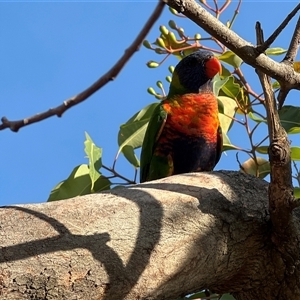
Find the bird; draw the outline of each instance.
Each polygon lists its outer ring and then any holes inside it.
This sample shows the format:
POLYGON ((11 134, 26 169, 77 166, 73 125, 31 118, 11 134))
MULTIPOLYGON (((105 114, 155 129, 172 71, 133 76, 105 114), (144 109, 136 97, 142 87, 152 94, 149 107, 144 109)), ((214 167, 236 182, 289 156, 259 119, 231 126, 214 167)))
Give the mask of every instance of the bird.
POLYGON ((220 62, 211 51, 205 50, 198 50, 183 58, 175 67, 167 96, 158 104, 150 118, 145 134, 141 152, 140 163, 140 183, 144 182, 159 179, 178 174, 194 172, 212 171, 220 159, 223 145, 222 132, 218 116, 218 102, 216 97, 213 92, 212 83, 214 76, 222 71, 222 67, 220 62))

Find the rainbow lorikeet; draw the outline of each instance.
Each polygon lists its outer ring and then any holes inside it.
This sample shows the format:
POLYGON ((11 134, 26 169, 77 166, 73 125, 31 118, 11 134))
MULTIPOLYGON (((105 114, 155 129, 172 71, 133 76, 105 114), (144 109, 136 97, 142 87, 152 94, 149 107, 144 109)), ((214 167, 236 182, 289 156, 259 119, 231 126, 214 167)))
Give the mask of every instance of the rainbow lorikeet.
POLYGON ((212 90, 212 85, 211 81, 216 74, 221 72, 221 65, 218 59, 214 56, 212 52, 204 50, 199 50, 182 59, 175 68, 167 97, 156 107, 150 120, 146 131, 141 153, 140 181, 143 182, 183 173, 205 171, 212 171, 220 158, 223 144, 220 123, 218 117, 218 102, 212 90))

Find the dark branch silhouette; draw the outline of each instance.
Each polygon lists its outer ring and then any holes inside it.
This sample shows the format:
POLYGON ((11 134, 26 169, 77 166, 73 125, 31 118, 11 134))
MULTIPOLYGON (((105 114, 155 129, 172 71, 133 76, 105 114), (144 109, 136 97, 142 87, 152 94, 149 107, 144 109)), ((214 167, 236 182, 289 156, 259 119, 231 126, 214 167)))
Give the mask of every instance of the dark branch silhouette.
MULTIPOLYGON (((283 62, 291 66, 292 67, 296 56, 298 51, 300 39, 300 19, 299 17, 289 46, 289 47, 283 62)), ((279 110, 283 105, 285 100, 290 90, 289 86, 284 82, 282 82, 280 91, 278 95, 278 104, 279 110)))
POLYGON ((289 22, 296 14, 300 9, 300 5, 299 3, 289 15, 288 13, 288 15, 269 38, 261 44, 257 46, 257 50, 261 53, 265 52, 271 45, 279 35, 289 22))
POLYGON ((161 14, 165 5, 164 2, 159 1, 155 9, 150 17, 136 38, 130 46, 130 47, 126 49, 124 54, 110 70, 89 87, 80 93, 66 100, 60 105, 54 108, 49 109, 49 110, 24 119, 15 121, 11 121, 4 117, 1 118, 2 124, 0 124, 0 130, 8 128, 15 132, 17 132, 20 128, 36 122, 38 122, 50 117, 55 116, 61 117, 64 112, 73 106, 79 104, 85 100, 101 88, 110 81, 114 80, 127 62, 132 56, 136 51, 138 51, 141 44, 152 27, 161 14))

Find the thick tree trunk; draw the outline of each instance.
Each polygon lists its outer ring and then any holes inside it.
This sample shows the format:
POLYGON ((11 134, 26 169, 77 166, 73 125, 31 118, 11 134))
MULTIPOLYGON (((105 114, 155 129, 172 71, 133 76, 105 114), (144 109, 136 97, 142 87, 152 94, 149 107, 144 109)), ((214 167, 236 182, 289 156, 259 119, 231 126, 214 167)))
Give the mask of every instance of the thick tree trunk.
POLYGON ((293 254, 289 255, 291 260, 288 265, 294 265, 294 269, 287 269, 282 253, 274 248, 271 238, 271 229, 267 205, 268 198, 266 182, 237 172, 214 172, 175 176, 127 188, 116 189, 109 192, 84 196, 62 201, 42 204, 5 207, 0 209, 1 242, 0 261, 0 299, 175 299, 181 295, 207 288, 220 293, 231 292, 239 299, 293 299, 284 297, 291 282, 295 282, 295 289, 289 294, 300 297, 296 286, 299 282, 297 258, 293 254))

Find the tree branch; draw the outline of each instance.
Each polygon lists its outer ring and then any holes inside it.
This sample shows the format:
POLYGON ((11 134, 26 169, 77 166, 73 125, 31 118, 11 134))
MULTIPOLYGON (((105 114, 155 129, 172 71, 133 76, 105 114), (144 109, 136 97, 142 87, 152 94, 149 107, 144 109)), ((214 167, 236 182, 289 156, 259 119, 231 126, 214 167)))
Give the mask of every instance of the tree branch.
MULTIPOLYGON (((299 17, 293 34, 287 53, 283 61, 284 62, 288 63, 293 64, 294 61, 298 51, 300 40, 300 19, 299 17)), ((298 6, 300 7, 300 3, 298 6)))
MULTIPOLYGON (((264 92, 266 112, 267 112, 268 126, 270 144, 269 148, 270 170, 269 201, 269 209, 272 223, 274 228, 274 232, 278 239, 287 238, 287 229, 290 229, 290 226, 292 218, 292 211, 295 206, 295 200, 293 196, 292 175, 290 149, 289 141, 286 133, 281 125, 279 116, 276 107, 276 102, 270 78, 258 69, 257 72, 264 92)), ((263 44, 263 34, 259 21, 256 25, 257 40, 257 44, 263 44)))
POLYGON ((261 295, 274 295, 273 299, 293 299, 274 296, 281 289, 281 285, 273 286, 269 282, 276 282, 285 269, 271 263, 272 255, 266 244, 267 225, 269 218, 267 212, 267 183, 259 179, 236 172, 215 172, 173 176, 160 180, 92 195, 88 195, 67 200, 41 204, 5 207, 0 209, 1 231, 0 264, 0 289, 2 299, 97 299, 101 300, 120 299, 128 300, 147 299, 175 299, 182 295, 209 288, 219 293, 229 291, 239 296, 247 293, 249 299, 264 299, 261 295))
POLYGON ((165 4, 163 2, 159 1, 155 9, 150 17, 136 38, 130 46, 130 47, 126 49, 124 54, 110 70, 89 87, 80 93, 66 100, 60 105, 55 108, 52 108, 47 111, 40 113, 25 119, 15 121, 11 121, 4 117, 1 118, 2 124, 0 124, 0 130, 8 128, 16 133, 20 128, 56 115, 56 116, 61 117, 64 112, 73 106, 79 104, 85 100, 101 88, 110 81, 114 80, 127 62, 132 56, 136 51, 138 51, 141 44, 152 27, 161 14, 165 4))
POLYGON ((300 8, 300 4, 298 4, 293 10, 285 19, 280 25, 268 39, 261 44, 258 44, 257 49, 260 53, 266 52, 264 51, 271 46, 271 45, 282 31, 287 25, 289 22, 296 14, 300 8))
POLYGON ((197 24, 203 29, 222 43, 241 58, 242 58, 244 62, 259 70, 265 74, 277 80, 280 84, 284 82, 287 88, 300 90, 300 75, 290 66, 284 63, 279 63, 258 51, 256 46, 243 39, 231 30, 209 13, 194 0, 160 0, 163 1, 171 7, 179 11, 197 24))
MULTIPOLYGON (((299 46, 300 40, 300 19, 299 17, 289 46, 289 47, 285 57, 283 61, 283 63, 287 64, 293 67, 293 63, 297 54, 299 46)), ((278 98, 278 104, 279 110, 283 105, 285 100, 290 90, 288 86, 286 86, 285 82, 281 82, 280 93, 279 91, 278 98)))

